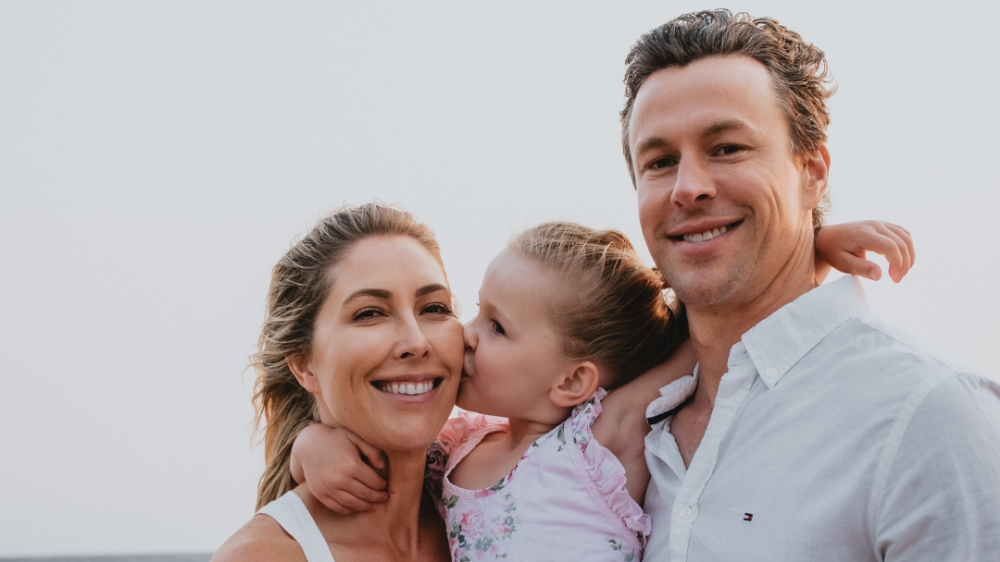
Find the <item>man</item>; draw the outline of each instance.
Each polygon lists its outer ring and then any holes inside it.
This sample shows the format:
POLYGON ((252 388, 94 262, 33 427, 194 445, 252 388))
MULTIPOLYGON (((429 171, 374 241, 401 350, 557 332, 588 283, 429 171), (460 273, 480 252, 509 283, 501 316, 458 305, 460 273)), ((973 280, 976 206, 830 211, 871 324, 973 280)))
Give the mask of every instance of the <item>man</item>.
POLYGON ((644 506, 654 520, 646 560, 1000 560, 1000 385, 937 360, 870 315, 859 282, 851 276, 817 288, 813 260, 814 229, 821 224, 830 160, 826 145, 826 65, 823 53, 774 21, 720 10, 683 16, 642 36, 627 57, 627 101, 622 114, 624 151, 638 195, 640 221, 648 247, 670 286, 685 304, 699 364, 694 374, 665 386, 646 412, 653 429, 646 439, 646 456, 652 475, 644 506))

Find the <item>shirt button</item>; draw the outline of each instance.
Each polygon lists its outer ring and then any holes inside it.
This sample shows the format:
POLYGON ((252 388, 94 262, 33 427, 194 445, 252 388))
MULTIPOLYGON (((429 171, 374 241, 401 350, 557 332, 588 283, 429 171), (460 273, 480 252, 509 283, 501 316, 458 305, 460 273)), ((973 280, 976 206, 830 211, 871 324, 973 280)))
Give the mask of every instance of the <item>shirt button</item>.
POLYGON ((693 511, 692 511, 691 507, 684 507, 680 512, 681 517, 684 519, 689 519, 691 516, 693 511))
POLYGON ((774 368, 773 367, 769 367, 766 371, 766 376, 769 378, 773 378, 777 376, 778 375, 778 371, 774 368))

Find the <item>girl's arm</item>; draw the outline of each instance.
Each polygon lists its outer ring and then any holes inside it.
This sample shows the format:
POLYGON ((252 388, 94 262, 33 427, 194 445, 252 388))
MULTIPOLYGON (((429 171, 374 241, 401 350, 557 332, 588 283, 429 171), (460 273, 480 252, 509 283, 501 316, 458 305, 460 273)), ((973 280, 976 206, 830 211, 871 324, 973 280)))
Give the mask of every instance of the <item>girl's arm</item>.
POLYGON ((697 361, 691 341, 686 340, 663 362, 624 385, 611 391, 602 402, 603 411, 594 422, 592 430, 595 439, 617 457, 626 471, 626 487, 634 500, 642 507, 645 491, 650 477, 644 454, 645 446, 644 439, 650 429, 645 416, 648 405, 659 396, 659 389, 684 376, 691 374, 697 361))
POLYGON ((831 266, 841 272, 876 280, 881 277, 881 270, 878 265, 865 259, 867 250, 883 255, 889 263, 888 274, 897 284, 906 274, 915 262, 915 252, 911 234, 900 226, 880 221, 860 221, 822 227, 817 231, 815 239, 815 262, 817 282, 821 282, 829 272, 831 266))
POLYGON ((335 429, 321 424, 313 424, 302 431, 293 444, 290 463, 292 477, 300 484, 305 483, 311 494, 336 513, 348 515, 361 511, 375 511, 377 504, 387 500, 386 482, 373 468, 384 468, 383 453, 346 428, 335 429))

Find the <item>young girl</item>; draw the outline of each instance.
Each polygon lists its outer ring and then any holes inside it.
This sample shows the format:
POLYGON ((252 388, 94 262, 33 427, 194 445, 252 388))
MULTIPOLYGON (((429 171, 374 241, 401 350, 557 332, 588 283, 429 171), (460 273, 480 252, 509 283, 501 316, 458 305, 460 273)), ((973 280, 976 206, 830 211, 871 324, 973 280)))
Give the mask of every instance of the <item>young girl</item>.
MULTIPOLYGON (((643 264, 625 235, 616 231, 599 231, 571 223, 547 223, 519 234, 490 264, 480 290, 479 313, 465 328, 466 354, 457 406, 468 411, 449 421, 428 456, 428 481, 447 526, 452 557, 455 562, 504 558, 516 560, 639 560, 651 525, 641 506, 649 477, 644 457, 645 408, 666 384, 691 372, 695 363, 681 306, 668 306, 661 276, 643 264)), ((292 452, 292 471, 297 482, 305 479, 314 495, 335 511, 348 513, 384 500, 384 482, 368 467, 356 461, 355 444, 374 467, 381 467, 380 453, 349 432, 316 425, 304 430, 292 452)), ((909 236, 901 228, 888 235, 882 222, 825 227, 817 239, 818 264, 826 260, 839 268, 878 278, 878 267, 864 260, 864 248, 888 255, 892 277, 898 281, 910 266, 909 236)), ((829 265, 817 265, 817 275, 824 277, 829 265)), ((418 392, 401 386, 393 392, 418 392)))

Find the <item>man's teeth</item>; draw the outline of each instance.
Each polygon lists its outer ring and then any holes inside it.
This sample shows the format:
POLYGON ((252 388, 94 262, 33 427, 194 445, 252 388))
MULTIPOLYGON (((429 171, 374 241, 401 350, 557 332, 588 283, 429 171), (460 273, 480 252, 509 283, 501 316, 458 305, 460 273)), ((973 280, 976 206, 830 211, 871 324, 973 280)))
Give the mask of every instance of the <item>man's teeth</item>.
POLYGON ((404 382, 400 383, 392 382, 381 382, 377 385, 382 391, 394 394, 417 395, 428 392, 434 388, 433 380, 425 382, 404 382))
POLYGON ((728 226, 722 226, 705 232, 692 234, 684 234, 684 240, 693 243, 705 243, 722 234, 728 231, 728 226))

